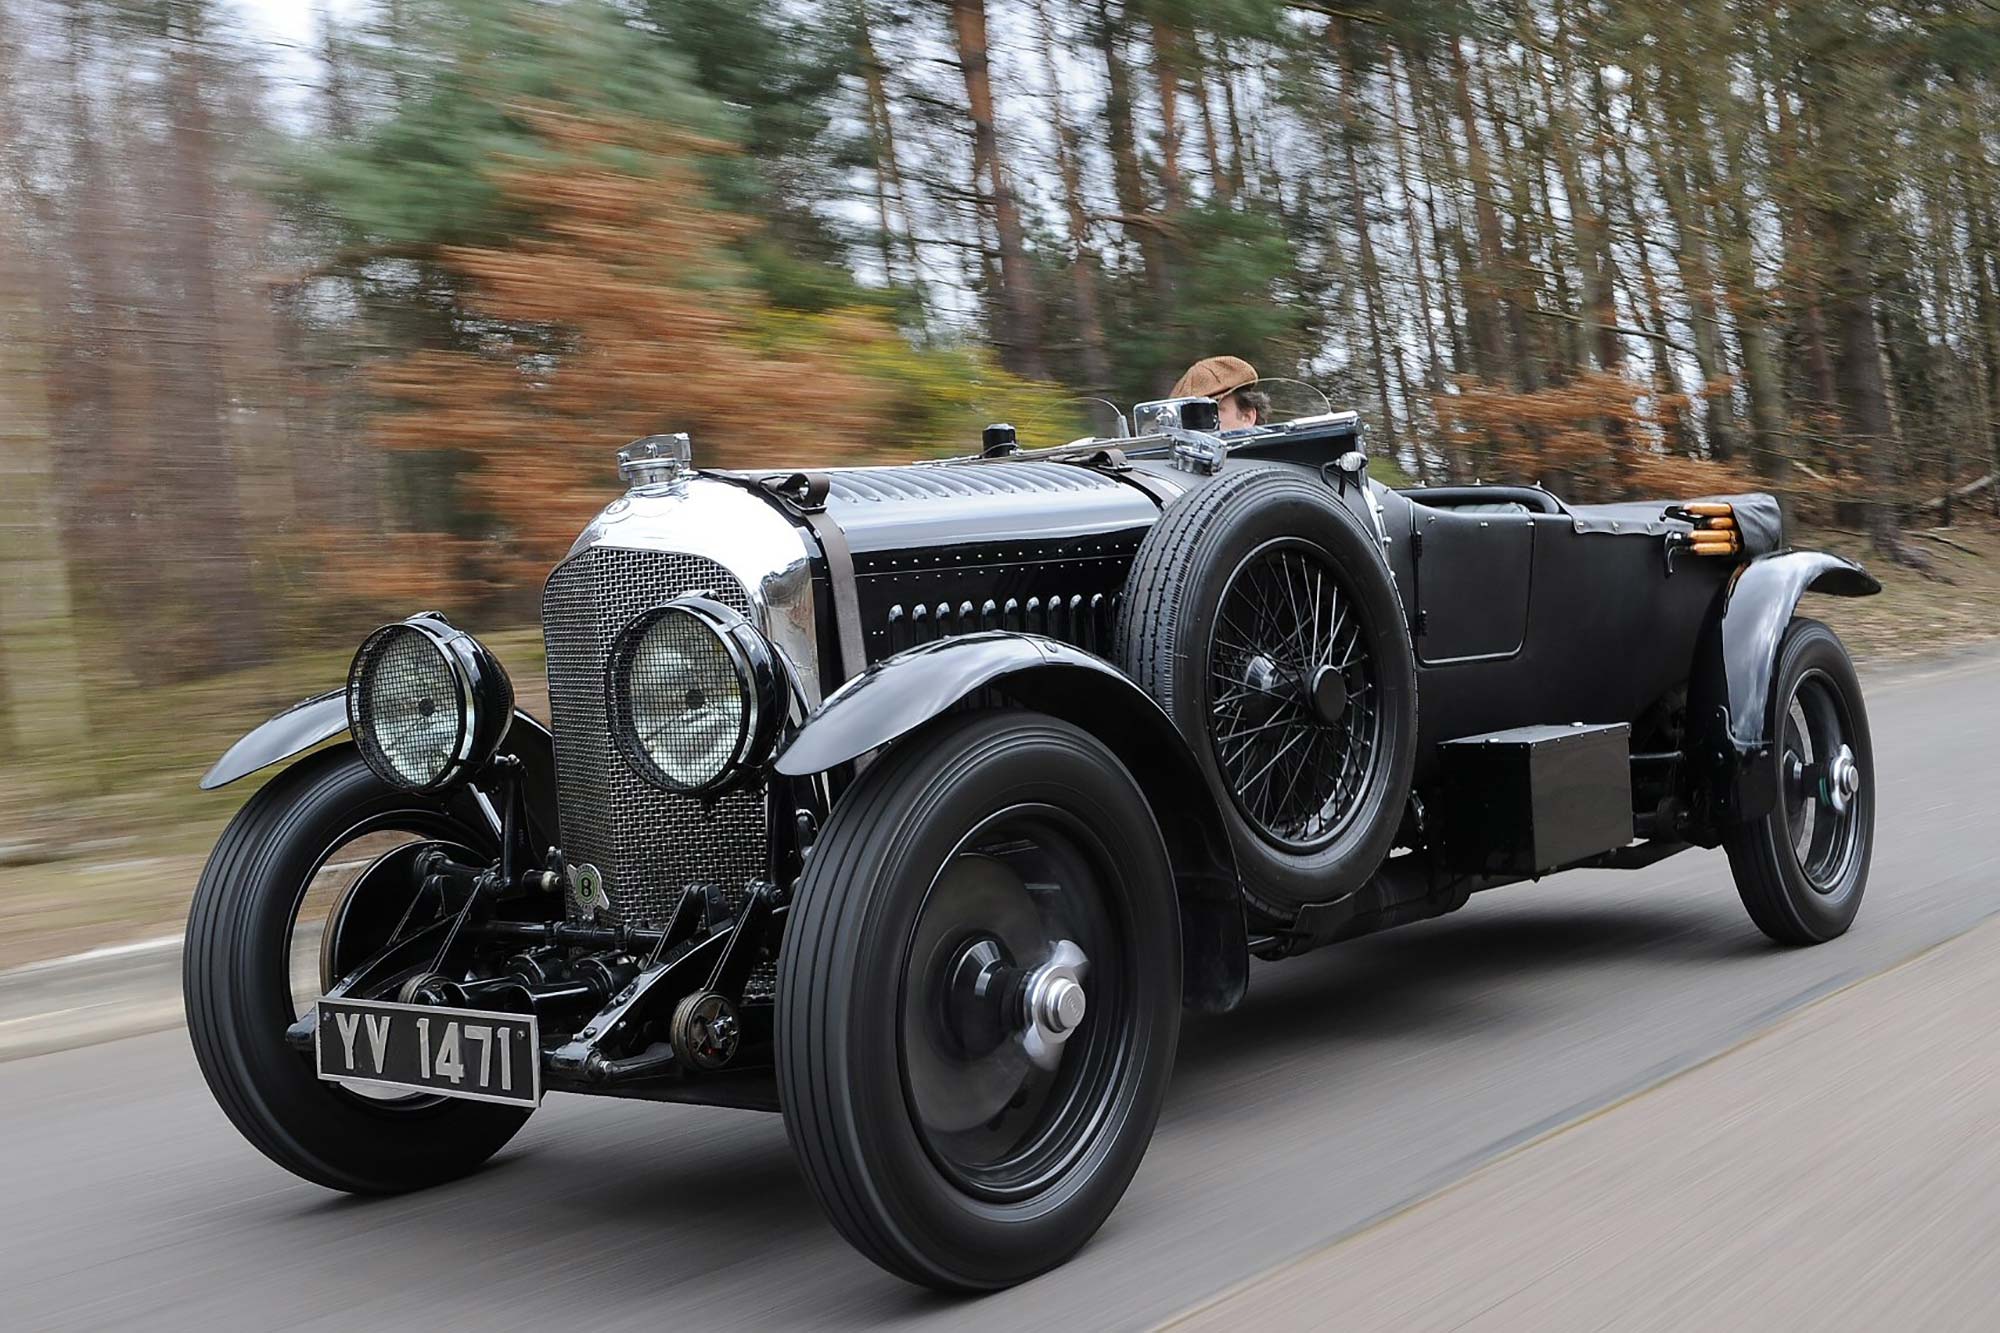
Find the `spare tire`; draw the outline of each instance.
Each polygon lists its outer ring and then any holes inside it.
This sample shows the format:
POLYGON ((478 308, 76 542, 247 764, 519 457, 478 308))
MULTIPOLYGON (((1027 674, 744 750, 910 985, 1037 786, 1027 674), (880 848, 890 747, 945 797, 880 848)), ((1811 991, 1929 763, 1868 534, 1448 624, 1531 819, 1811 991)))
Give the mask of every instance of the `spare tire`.
POLYGON ((1160 703, 1190 742, 1229 824, 1246 895, 1265 914, 1289 923, 1303 907, 1337 900, 1365 883, 1391 849, 1407 801, 1416 753, 1417 711, 1414 658, 1402 603, 1374 537, 1317 476, 1288 468, 1267 466, 1229 471, 1172 503, 1139 546, 1120 607, 1114 646, 1120 666, 1160 703))

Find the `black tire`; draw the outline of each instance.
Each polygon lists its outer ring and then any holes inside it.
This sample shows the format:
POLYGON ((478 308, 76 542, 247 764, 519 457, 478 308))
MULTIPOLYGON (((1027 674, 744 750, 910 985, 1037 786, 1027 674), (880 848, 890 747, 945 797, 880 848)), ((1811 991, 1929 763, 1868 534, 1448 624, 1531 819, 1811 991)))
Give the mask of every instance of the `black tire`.
POLYGON ((257 792, 229 824, 207 862, 193 899, 186 937, 183 984, 190 1036, 201 1071, 226 1115, 249 1142, 293 1174, 332 1189, 361 1194, 397 1193, 448 1181, 470 1173, 506 1144, 530 1112, 496 1105, 435 1098, 402 1103, 371 1100, 315 1077, 309 1058, 287 1045, 283 1033, 295 1017, 288 966, 295 914, 316 870, 353 830, 374 825, 439 838, 490 853, 492 835, 433 798, 397 791, 370 772, 352 745, 340 745, 300 761, 257 792))
POLYGON ((901 741, 847 791, 812 850, 798 888, 779 968, 776 1033, 779 1085, 788 1134, 811 1189, 838 1230, 871 1260, 908 1281, 951 1291, 989 1290, 1016 1284, 1061 1263, 1087 1242, 1119 1201, 1148 1146, 1170 1077, 1180 1022, 1179 923, 1171 870, 1160 833, 1136 783, 1115 757, 1086 732, 1042 714, 1009 711, 956 716, 901 741), (1077 932, 1097 954, 1084 981, 1091 1007, 1045 1080, 1000 1087, 1000 1111, 964 1134, 1009 1136, 1029 1116, 1017 1158, 1002 1147, 977 1164, 926 1117, 924 1094, 938 1063, 919 1049, 917 1025, 931 1009, 925 957, 941 957, 948 937, 930 932, 933 906, 964 865, 1016 854, 1038 818, 1070 840, 1080 875, 1037 886, 1038 903, 1096 896, 1098 929, 1077 932))
POLYGON ((1872 747, 1861 690, 1850 658, 1835 633, 1819 621, 1793 619, 1778 649, 1770 724, 1777 739, 1779 798, 1770 814, 1730 831, 1725 842, 1737 890, 1754 924, 1774 941, 1811 946, 1845 934, 1861 905, 1871 859, 1875 813, 1872 747), (1831 786, 1822 786, 1812 771, 1838 755, 1836 744, 1850 749, 1859 784, 1847 797, 1846 812, 1834 808, 1831 786))
MULTIPOLYGON (((1139 547, 1116 622, 1115 652, 1120 666, 1158 701, 1190 741, 1229 826, 1247 896, 1267 916, 1289 921, 1305 906, 1337 899, 1361 885, 1389 853, 1407 803, 1416 755, 1418 702, 1413 652, 1400 598, 1373 535, 1317 478, 1292 468, 1262 467, 1224 473, 1169 507, 1139 547), (1256 816, 1226 748, 1231 742, 1212 723, 1219 658, 1232 650, 1217 637, 1223 606, 1239 573, 1264 552, 1294 549, 1317 571, 1328 571, 1357 610, 1376 722, 1368 758, 1351 794, 1336 788, 1326 809, 1338 807, 1338 823, 1318 838, 1289 839, 1256 816)), ((1313 718, 1313 725, 1332 732, 1342 724, 1313 718)), ((1320 754, 1308 740, 1306 755, 1320 754)), ((1324 777, 1324 760, 1312 764, 1324 777)))

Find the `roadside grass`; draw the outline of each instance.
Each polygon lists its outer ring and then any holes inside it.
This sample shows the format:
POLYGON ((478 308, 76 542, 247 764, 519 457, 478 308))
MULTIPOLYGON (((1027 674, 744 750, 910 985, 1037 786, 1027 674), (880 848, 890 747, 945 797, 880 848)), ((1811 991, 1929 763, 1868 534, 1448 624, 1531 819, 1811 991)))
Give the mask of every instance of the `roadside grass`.
POLYGON ((1891 564, 1870 550, 1865 535, 1839 529, 1806 530, 1791 535, 1795 546, 1828 550, 1861 563, 1883 583, 1882 595, 1860 599, 1809 597, 1803 611, 1826 622, 1840 634, 1857 660, 1874 663, 1933 655, 2000 634, 2000 530, 1991 518, 1982 518, 1945 528, 1917 528, 1904 533, 1909 545, 1931 560, 1937 573, 1954 581, 1946 583, 1891 564))
MULTIPOLYGON (((224 824, 273 769, 211 793, 196 785, 209 766, 240 736, 289 704, 344 683, 351 648, 294 654, 278 662, 186 683, 138 686, 112 678, 93 678, 84 691, 89 720, 74 727, 75 739, 0 758, 0 968, 178 930, 202 862, 224 824)), ((542 645, 537 627, 529 626, 480 634, 504 661, 529 712, 547 717, 542 645)))
MULTIPOLYGON (((209 766, 238 736, 302 697, 336 686, 344 679, 349 649, 301 653, 277 663, 185 684, 138 687, 117 680, 91 679, 86 689, 92 719, 85 739, 0 759, 0 968, 178 930, 202 863, 221 827, 268 773, 207 794, 195 785, 209 766)), ((1835 627, 1861 661, 1879 663, 1937 653, 2000 634, 2000 530, 1985 521, 1911 534, 1912 540, 1953 583, 1938 582, 1870 556, 1864 536, 1832 528, 1794 533, 1795 545, 1822 548, 1860 560, 1883 580, 1884 594, 1870 599, 1811 598, 1804 609, 1835 627)), ((506 663, 525 707, 547 717, 541 639, 535 626, 479 632, 506 663)))

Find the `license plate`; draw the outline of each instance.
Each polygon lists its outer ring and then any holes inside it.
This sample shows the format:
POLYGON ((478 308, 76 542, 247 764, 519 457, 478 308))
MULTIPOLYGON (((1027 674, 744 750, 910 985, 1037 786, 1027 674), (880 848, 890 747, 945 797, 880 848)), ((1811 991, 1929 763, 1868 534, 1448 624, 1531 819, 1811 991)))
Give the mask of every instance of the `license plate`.
POLYGON ((372 1001, 319 999, 314 1047, 319 1079, 449 1097, 534 1107, 540 1098, 539 1034, 535 1017, 528 1015, 372 1001))

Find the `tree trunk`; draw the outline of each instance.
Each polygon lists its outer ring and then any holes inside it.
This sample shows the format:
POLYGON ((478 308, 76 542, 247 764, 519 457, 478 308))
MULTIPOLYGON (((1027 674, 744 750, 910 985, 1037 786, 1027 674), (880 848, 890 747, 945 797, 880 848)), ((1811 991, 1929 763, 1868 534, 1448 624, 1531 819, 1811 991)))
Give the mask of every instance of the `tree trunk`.
POLYGON ((1536 218, 1545 215, 1535 205, 1529 183, 1530 160, 1526 152, 1516 153, 1490 77, 1482 81, 1498 161, 1509 166, 1510 215, 1516 223, 1514 240, 1500 270, 1509 336, 1512 344, 1517 385, 1525 392, 1536 392, 1543 386, 1546 361, 1544 343, 1548 321, 1530 318, 1541 313, 1539 284, 1531 275, 1539 266, 1534 255, 1536 218))
POLYGON ((1518 24, 1549 127, 1549 136, 1574 234, 1578 270, 1581 276, 1583 314, 1587 348, 1601 370, 1616 371, 1622 366, 1623 348, 1618 336, 1612 260, 1606 223, 1586 183, 1576 146, 1584 140, 1568 95, 1570 72, 1560 46, 1555 54, 1557 70, 1566 91, 1557 98, 1536 47, 1530 17, 1524 7, 1518 24))
POLYGON ((1224 102, 1230 150, 1228 175, 1230 196, 1242 194, 1246 186, 1244 137, 1239 120, 1238 103, 1234 85, 1234 71, 1225 58, 1215 63, 1224 102))
MULTIPOLYGON (((1459 38, 1445 41, 1452 73, 1452 93, 1467 151, 1467 171, 1473 193, 1479 264, 1475 269, 1461 262, 1460 283, 1478 356, 1480 378, 1496 382, 1505 372, 1507 357, 1497 298, 1504 270, 1502 233, 1484 137, 1472 104, 1470 71, 1459 38)), ((1450 139, 1440 140, 1452 175, 1457 176, 1450 139)))
MULTIPOLYGON (((1569 94, 1572 78, 1568 60, 1566 23, 1559 4, 1553 57, 1563 93, 1557 96, 1536 43, 1536 33, 1525 11, 1518 28, 1544 110, 1544 116, 1574 236, 1577 266, 1581 279, 1585 351, 1603 372, 1616 374, 1622 369, 1624 347, 1617 330, 1614 265, 1604 211, 1591 195, 1576 146, 1584 140, 1569 94)), ((1630 441, 1625 419, 1615 415, 1603 419, 1600 426, 1609 445, 1612 484, 1622 487, 1630 471, 1630 441)))
POLYGON ((1390 394, 1390 352, 1400 361, 1400 350, 1388 348, 1385 341, 1386 319, 1378 264, 1368 215, 1369 189, 1360 167, 1357 140, 1362 132, 1355 86, 1356 78, 1344 19, 1335 21, 1330 30, 1339 66, 1339 109, 1342 146, 1360 265, 1372 361, 1382 416, 1382 432, 1387 455, 1396 457, 1397 443, 1390 394))
POLYGON ((1096 35, 1106 72, 1106 107, 1107 137, 1112 156, 1114 193, 1118 201, 1124 233, 1138 249, 1146 287, 1161 305, 1165 305, 1170 289, 1170 276, 1160 230, 1151 223, 1151 212, 1138 155, 1131 71, 1124 57, 1122 17, 1114 20, 1108 0, 1098 0, 1096 35))
MULTIPOLYGON (((1995 291, 2000 275, 2000 237, 1995 236, 1992 182, 1983 152, 1984 127, 1970 93, 1961 83, 1958 87, 1961 136, 1965 146, 1961 154, 1964 203, 1970 245, 1967 259, 1972 271, 1972 299, 1984 377, 1986 423, 1992 470, 2000 475, 2000 292, 1995 291)), ((1996 515, 2000 513, 2000 485, 1992 488, 1996 515)))
MULTIPOLYGON (((1784 188, 1785 233, 1787 252, 1783 269, 1796 319, 1806 381, 1812 396, 1812 414, 1821 418, 1838 413, 1838 389, 1835 383, 1823 305, 1822 276, 1815 210, 1791 187, 1784 188)), ((1781 85, 1773 90, 1778 122, 1774 145, 1777 178, 1782 182, 1794 179, 1798 172, 1799 130, 1787 90, 1781 85)))
MULTIPOLYGON (((1632 235, 1634 260, 1639 275, 1653 351, 1654 383, 1659 392, 1679 401, 1685 397, 1674 360, 1663 290, 1650 256, 1650 239, 1635 176, 1623 140, 1611 132, 1608 99, 1600 74, 1597 78, 1598 136, 1600 144, 1606 144, 1617 171, 1619 187, 1632 235)), ((1698 450, 1683 407, 1676 401, 1667 406, 1664 426, 1671 451, 1682 456, 1693 456, 1698 450)))
POLYGON ((162 340, 162 377, 156 388, 165 487, 176 499, 180 573, 199 616, 199 637, 184 665, 194 671, 256 663, 266 656, 266 627, 253 583, 237 487, 237 469, 225 423, 226 395, 222 359, 215 221, 220 213, 206 65, 205 4, 200 0, 176 0, 172 6, 168 80, 170 152, 173 164, 171 194, 163 221, 173 241, 172 259, 179 301, 172 311, 172 333, 162 340))
POLYGON ((1395 68, 1394 51, 1391 47, 1384 67, 1389 96, 1390 122, 1389 127, 1399 185, 1403 200, 1403 216, 1420 316, 1419 321, 1426 351, 1426 387, 1433 396, 1443 390, 1446 376, 1432 319, 1433 304, 1424 257, 1424 245, 1412 184, 1412 170, 1404 142, 1402 101, 1395 68))
MULTIPOLYGON (((1727 385, 1728 365, 1720 341, 1720 319, 1711 267, 1707 261, 1708 240, 1694 213, 1681 156, 1666 117, 1650 127, 1655 137, 1659 187, 1679 242, 1676 251, 1682 288, 1689 305, 1693 356, 1703 383, 1700 388, 1709 454, 1717 460, 1728 460, 1738 451, 1734 411, 1727 385)), ((1645 102, 1636 76, 1633 97, 1635 119, 1645 119, 1645 102)))
POLYGON ((1877 548, 1899 556, 1903 549, 1896 533, 1891 494, 1897 441, 1882 369, 1883 350, 1878 337, 1871 296, 1872 278, 1862 227, 1854 219, 1844 219, 1836 235, 1836 267, 1829 311, 1838 341, 1838 387, 1851 445, 1864 453, 1864 473, 1874 493, 1868 497, 1869 532, 1877 548))
POLYGON ((994 113, 985 0, 950 0, 959 64, 962 72, 972 129, 975 178, 983 189, 998 251, 999 296, 996 343, 1008 368, 1029 378, 1045 378, 1039 315, 1019 212, 1004 169, 994 113))
MULTIPOLYGON (((858 0, 856 18, 858 57, 866 89, 867 125, 874 166, 873 181, 880 239, 879 250, 886 281, 893 286, 897 280, 896 235, 890 214, 892 190, 900 203, 901 193, 885 71, 873 45, 870 16, 865 3, 858 0)), ((914 263, 909 278, 916 283, 914 263)))
POLYGON ((99 117, 92 102, 89 66, 96 52, 92 11, 81 3, 71 9, 61 56, 61 112, 70 188, 46 220, 66 263, 46 263, 38 269, 40 304, 47 327, 43 380, 51 440, 51 487, 73 605, 112 627, 119 662, 140 677, 152 663, 154 610, 164 599, 157 579, 166 564, 150 526, 142 490, 150 467, 151 421, 122 405, 118 379, 136 373, 129 355, 120 355, 121 331, 134 323, 131 275, 137 268, 122 242, 126 217, 114 192, 114 173, 106 160, 113 119, 99 117))
MULTIPOLYGON (((1462 230, 1440 216, 1437 201, 1440 181, 1452 179, 1448 164, 1441 165, 1432 146, 1443 136, 1425 133, 1427 124, 1441 128, 1444 123, 1441 113, 1433 115, 1423 61, 1405 50, 1403 62, 1409 85, 1413 141, 1419 170, 1425 182, 1423 197, 1425 218, 1438 286, 1440 307, 1449 350, 1449 367, 1454 374, 1477 368, 1477 351, 1469 351, 1467 337, 1470 327, 1469 301, 1461 302, 1454 290, 1453 265, 1456 260, 1461 290, 1469 261, 1462 230), (1468 311, 1463 321, 1458 315, 1462 304, 1468 311)), ((1448 471, 1456 465, 1447 455, 1448 471)), ((1470 346, 1479 346, 1475 338, 1470 346)))
POLYGON ((1091 390, 1104 391, 1113 387, 1098 303, 1096 270, 1088 243, 1089 220, 1082 189, 1081 172, 1060 83, 1060 53, 1047 0, 1035 0, 1044 67, 1048 71, 1054 147, 1070 233, 1071 253, 1070 270, 1085 377, 1091 390))
MULTIPOLYGON (((1749 407, 1757 472, 1779 483, 1786 478, 1789 458, 1784 399, 1769 331, 1770 306, 1756 276, 1752 240, 1754 225, 1747 200, 1745 122, 1748 115, 1731 86, 1728 68, 1716 69, 1718 60, 1704 60, 1694 64, 1692 99, 1679 107, 1699 196, 1714 200, 1712 230, 1717 238, 1721 277, 1733 319, 1749 407), (1718 180, 1713 168, 1715 157, 1705 131, 1703 110, 1711 111, 1722 131, 1722 175, 1718 180)), ((1727 31, 1727 14, 1716 0, 1705 0, 1706 11, 1700 18, 1710 34, 1727 31)))
POLYGON ((1210 100, 1208 81, 1203 71, 1203 61, 1198 40, 1191 40, 1190 44, 1195 53, 1191 68, 1192 91, 1200 116, 1212 196, 1218 199, 1227 198, 1230 193, 1227 174, 1223 165, 1220 141, 1210 100))
POLYGON ((1162 18, 1154 17, 1152 24, 1154 51, 1154 68, 1160 111, 1160 174, 1165 213, 1170 219, 1183 209, 1185 198, 1180 166, 1181 136, 1179 113, 1181 58, 1179 33, 1162 18))

